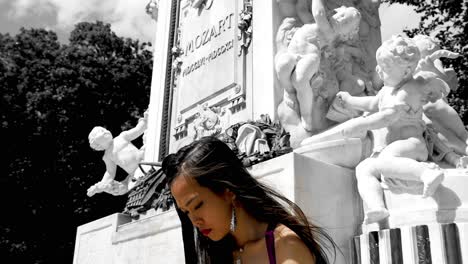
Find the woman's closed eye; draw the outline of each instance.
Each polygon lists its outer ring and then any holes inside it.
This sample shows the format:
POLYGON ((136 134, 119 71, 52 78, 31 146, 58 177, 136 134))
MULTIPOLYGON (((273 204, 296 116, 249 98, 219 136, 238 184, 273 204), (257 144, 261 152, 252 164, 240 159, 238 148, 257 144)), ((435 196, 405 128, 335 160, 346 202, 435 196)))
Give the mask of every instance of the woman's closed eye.
MULTIPOLYGON (((195 206, 193 210, 196 210, 202 207, 204 203, 202 200, 201 202, 200 202, 195 206)), ((183 214, 188 215, 190 214, 190 210, 184 211, 186 210, 181 210, 183 214)))
POLYGON ((195 210, 196 210, 202 207, 204 203, 202 200, 201 202, 196 205, 194 209, 195 210))

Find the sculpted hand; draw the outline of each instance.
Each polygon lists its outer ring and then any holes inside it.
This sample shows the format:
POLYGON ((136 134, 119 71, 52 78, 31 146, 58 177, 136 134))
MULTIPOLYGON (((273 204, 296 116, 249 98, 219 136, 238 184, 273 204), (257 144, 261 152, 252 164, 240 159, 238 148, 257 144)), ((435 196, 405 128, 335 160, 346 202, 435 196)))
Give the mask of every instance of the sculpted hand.
POLYGON ((146 110, 143 115, 143 117, 139 119, 139 121, 143 121, 147 122, 148 116, 149 115, 148 110, 146 110))
POLYGON ((347 103, 348 99, 352 96, 348 93, 350 92, 343 91, 339 91, 336 95, 336 101, 342 108, 346 108, 347 107, 347 103))
POLYGON ((316 89, 320 88, 321 87, 322 87, 324 81, 322 76, 318 75, 315 77, 316 76, 312 77, 312 78, 309 83, 310 83, 311 88, 316 89))
POLYGON ((416 72, 422 71, 439 72, 439 70, 435 67, 434 62, 434 60, 430 57, 432 56, 426 56, 426 57, 419 60, 416 71, 418 71, 416 72))

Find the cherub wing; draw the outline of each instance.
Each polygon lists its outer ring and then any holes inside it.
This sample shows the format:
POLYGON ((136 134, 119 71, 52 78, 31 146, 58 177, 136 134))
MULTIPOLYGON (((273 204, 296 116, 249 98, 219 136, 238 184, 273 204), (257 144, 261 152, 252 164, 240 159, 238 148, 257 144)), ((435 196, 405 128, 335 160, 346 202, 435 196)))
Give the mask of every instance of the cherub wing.
POLYGON ((432 72, 428 71, 421 71, 416 74, 415 74, 414 78, 419 81, 423 82, 423 83, 426 87, 430 87, 440 92, 445 96, 450 92, 450 88, 449 85, 436 74, 432 72))

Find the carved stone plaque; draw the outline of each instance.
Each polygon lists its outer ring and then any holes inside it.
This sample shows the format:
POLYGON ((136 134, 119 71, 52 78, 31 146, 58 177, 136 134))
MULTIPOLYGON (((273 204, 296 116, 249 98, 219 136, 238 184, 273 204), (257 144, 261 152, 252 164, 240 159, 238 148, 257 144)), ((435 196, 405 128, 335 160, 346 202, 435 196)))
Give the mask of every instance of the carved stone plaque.
POLYGON ((179 25, 180 35, 179 48, 184 52, 179 57, 182 61, 176 84, 175 104, 177 113, 183 114, 204 102, 230 88, 236 84, 236 75, 238 57, 237 54, 237 1, 231 1, 215 0, 206 2, 197 8, 193 7, 188 7, 181 11, 179 25))

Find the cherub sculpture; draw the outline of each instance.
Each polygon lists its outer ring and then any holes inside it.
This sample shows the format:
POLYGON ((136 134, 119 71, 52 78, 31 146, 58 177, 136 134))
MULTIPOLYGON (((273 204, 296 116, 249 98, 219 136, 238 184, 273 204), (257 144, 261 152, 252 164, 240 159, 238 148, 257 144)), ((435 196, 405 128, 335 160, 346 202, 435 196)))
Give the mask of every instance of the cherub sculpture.
POLYGON ((358 97, 352 96, 346 92, 338 92, 335 103, 341 104, 343 108, 357 109, 372 114, 352 119, 318 135, 304 141, 304 144, 320 141, 356 137, 364 138, 369 131, 373 132, 374 144, 373 154, 368 158, 362 161, 356 168, 356 174, 359 192, 368 209, 365 213, 365 222, 370 223, 380 221, 389 215, 384 203, 381 182, 394 182, 403 181, 421 182, 423 186, 422 197, 431 196, 444 178, 444 172, 437 167, 424 162, 431 159, 433 155, 432 151, 437 152, 439 158, 443 158, 452 165, 461 164, 466 167, 466 158, 456 154, 438 141, 430 140, 434 135, 427 130, 423 117, 423 106, 429 102, 434 102, 444 96, 449 90, 448 85, 433 72, 422 71, 413 76, 420 59, 420 52, 411 39, 399 36, 395 36, 385 42, 377 51, 377 72, 384 82, 384 86, 376 96, 358 97))
POLYGON ((358 0, 356 3, 356 8, 358 9, 362 16, 361 22, 359 26, 359 39, 362 44, 362 49, 365 54, 362 58, 364 61, 364 65, 365 70, 371 78, 374 90, 378 90, 383 86, 382 82, 375 71, 376 65, 375 55, 382 42, 381 29, 380 30, 381 24, 379 14, 379 8, 382 0, 358 0))
MULTIPOLYGON (((346 41, 357 34, 360 16, 358 10, 352 7, 343 7, 337 8, 332 16, 328 17, 322 0, 312 0, 312 12, 315 19, 315 23, 300 25, 296 18, 291 17, 285 18, 278 31, 277 38, 277 45, 278 51, 275 57, 275 69, 281 85, 285 93, 285 98, 297 113, 301 120, 301 124, 306 131, 315 132, 326 128, 331 124, 325 118, 326 111, 329 99, 333 98, 338 90, 328 91, 332 87, 329 83, 331 69, 326 69, 331 67, 327 62, 327 54, 332 53, 336 43, 346 41)), ((288 120, 288 117, 282 117, 279 111, 280 119, 288 120)))
POLYGON ((194 139, 195 140, 199 139, 205 136, 215 136, 221 133, 222 129, 222 126, 220 118, 221 110, 218 108, 211 109, 206 105, 198 105, 198 111, 196 119, 194 121, 194 128, 195 132, 194 139))
MULTIPOLYGON (((428 102, 424 107, 424 113, 428 118, 425 122, 432 124, 438 132, 439 139, 452 148, 460 155, 468 155, 468 132, 465 128, 463 123, 456 111, 449 105, 445 97, 433 102, 428 102)), ((435 41, 430 37, 422 35, 413 36, 413 40, 421 52, 421 59, 418 64, 416 71, 430 71, 434 73, 448 84, 451 91, 455 91, 458 86, 458 80, 453 68, 445 68, 442 64, 440 58, 444 57, 452 59, 457 58, 459 54, 445 50, 441 50, 435 41)))
POLYGON ((158 20, 159 2, 159 0, 150 0, 150 1, 146 6, 146 13, 149 15, 156 21, 158 20))
POLYGON ((121 132, 117 137, 113 138, 111 132, 104 128, 99 126, 94 127, 88 136, 90 147, 95 150, 100 151, 104 151, 103 160, 106 167, 106 171, 101 181, 88 188, 87 193, 90 197, 97 193, 104 192, 114 195, 122 195, 128 192, 128 187, 129 181, 133 179, 134 174, 138 167, 139 163, 144 158, 144 145, 139 149, 132 144, 131 141, 139 137, 145 132, 147 125, 148 112, 146 111, 143 117, 139 119, 138 124, 132 129, 121 132), (114 180, 116 175, 117 167, 118 166, 125 170, 128 174, 125 180, 121 182, 114 180))

